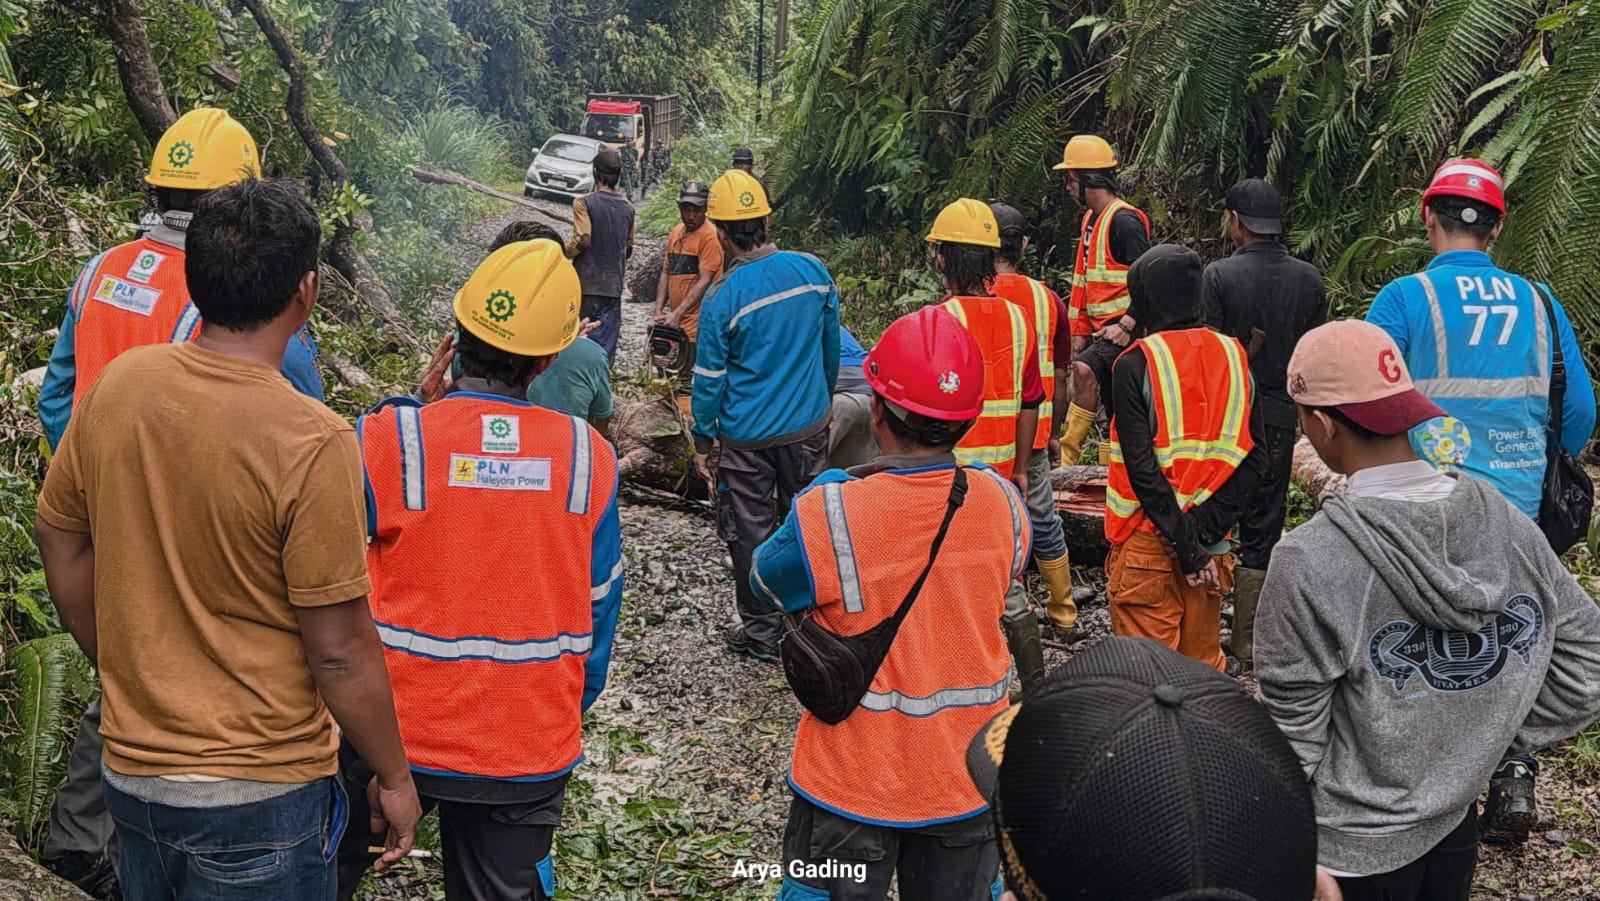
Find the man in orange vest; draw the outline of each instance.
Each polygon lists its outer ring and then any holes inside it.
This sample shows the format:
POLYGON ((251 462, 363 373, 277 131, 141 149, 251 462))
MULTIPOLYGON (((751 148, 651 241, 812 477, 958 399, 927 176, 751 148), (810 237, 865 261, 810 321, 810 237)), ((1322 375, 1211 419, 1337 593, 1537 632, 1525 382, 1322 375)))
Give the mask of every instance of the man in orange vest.
POLYGON ((1003 203, 990 204, 1000 231, 1001 246, 995 255, 996 276, 992 283, 993 294, 1011 301, 1026 315, 1035 334, 1045 400, 1039 410, 1039 421, 1029 458, 1027 498, 1034 536, 1033 560, 1049 587, 1051 596, 1046 609, 1050 619, 1061 629, 1073 629, 1077 619, 1077 607, 1062 522, 1056 509, 1051 478, 1053 467, 1061 462, 1060 433, 1066 405, 1055 401, 1069 396, 1072 352, 1066 305, 1058 295, 1041 282, 1022 274, 1017 267, 1028 245, 1025 220, 1015 208, 1003 203))
MULTIPOLYGON (((245 127, 221 109, 201 108, 187 113, 166 131, 154 149, 147 178, 161 219, 147 234, 95 256, 84 266, 72 287, 67 311, 51 355, 38 401, 40 418, 50 447, 58 446, 74 407, 108 362, 134 346, 191 341, 199 332, 202 318, 190 300, 184 276, 185 234, 197 202, 211 191, 259 175, 259 156, 255 142, 245 127)), ((314 362, 316 347, 307 326, 287 344, 281 370, 299 392, 322 401, 324 388, 314 362)))
MULTIPOLYGON (((943 277, 948 295, 940 307, 953 314, 982 347, 985 371, 983 408, 976 424, 958 441, 954 452, 961 464, 985 463, 1011 480, 1026 498, 1029 494, 1029 467, 1040 419, 1039 411, 1046 398, 1036 336, 1029 317, 1020 307, 990 293, 996 276, 995 253, 1001 246, 1000 229, 991 208, 979 201, 963 197, 943 208, 925 240, 935 246, 935 263, 943 277)), ((1004 625, 1024 692, 1043 677, 1044 665, 1037 620, 1030 608, 1025 586, 1020 580, 1009 591, 1004 625)))
MULTIPOLYGON (((184 115, 166 131, 154 149, 147 177, 160 217, 147 234, 93 256, 76 277, 38 396, 38 413, 47 442, 53 450, 59 446, 77 404, 102 371, 116 356, 141 345, 190 342, 200 333, 201 317, 190 297, 185 276, 186 235, 195 207, 212 191, 259 175, 258 147, 245 127, 221 109, 199 108, 184 115)), ((103 803, 99 699, 87 708, 70 759, 67 778, 53 803, 49 836, 40 855, 43 865, 95 894, 112 892, 117 847, 113 825, 103 803)), ((280 371, 300 393, 322 401, 324 388, 314 360, 317 349, 307 325, 287 342, 280 371)))
POLYGON ((859 468, 827 471, 797 498, 782 527, 757 550, 751 585, 766 601, 793 614, 807 613, 836 635, 859 635, 890 619, 920 576, 926 577, 858 708, 833 726, 805 712, 798 728, 789 782, 795 794, 783 844, 784 872, 780 901, 883 901, 895 876, 903 901, 988 901, 997 891, 998 853, 986 802, 964 775, 967 742, 985 721, 1006 708, 1010 678, 1005 641, 996 625, 1005 608, 1004 597, 1024 567, 1030 538, 1024 501, 1013 485, 985 463, 962 466, 954 452, 958 439, 975 427, 986 402, 984 350, 951 314, 929 306, 892 323, 867 358, 864 371, 873 390, 872 427, 882 455, 859 468))
POLYGON ((1236 339, 1211 331, 1201 324, 1201 263, 1195 252, 1177 245, 1160 245, 1143 255, 1128 272, 1132 309, 1143 335, 1115 363, 1105 530, 1112 547, 1107 562, 1107 590, 1114 634, 1152 638, 1219 670, 1229 668, 1219 644, 1221 594, 1231 585, 1232 560, 1226 539, 1253 498, 1266 469, 1266 446, 1259 418, 1252 415, 1253 387, 1245 351, 1236 339))
POLYGON ((1095 135, 1077 135, 1070 139, 1063 152, 1063 161, 1052 168, 1065 172, 1069 191, 1084 210, 1068 312, 1073 337, 1072 398, 1061 443, 1061 456, 1069 463, 1076 463, 1099 409, 1109 409, 1113 362, 1129 344, 1137 325, 1136 317, 1129 314, 1128 268, 1150 245, 1150 225, 1148 215, 1120 198, 1115 170, 1119 162, 1109 142, 1095 135))
MULTIPOLYGON (((450 395, 423 406, 410 397, 385 400, 358 423, 366 466, 372 608, 394 689, 401 732, 424 809, 439 808, 447 899, 553 898, 550 850, 570 772, 582 759, 582 716, 604 687, 623 585, 615 450, 584 420, 525 402, 528 385, 578 336, 581 290, 578 275, 555 240, 535 240, 505 245, 486 259, 455 297, 457 374, 450 395)), ((340 849, 340 896, 350 899, 371 858, 359 797, 352 793, 352 822, 340 849)), ((345 772, 352 785, 363 777, 363 763, 346 753, 345 772)))

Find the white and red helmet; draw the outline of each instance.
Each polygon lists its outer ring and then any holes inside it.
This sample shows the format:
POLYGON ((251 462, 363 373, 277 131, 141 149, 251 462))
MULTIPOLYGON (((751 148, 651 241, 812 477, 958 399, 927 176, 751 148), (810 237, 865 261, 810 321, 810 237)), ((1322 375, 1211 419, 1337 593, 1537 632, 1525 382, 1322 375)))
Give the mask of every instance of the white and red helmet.
POLYGON ((1483 162, 1466 157, 1447 162, 1436 171, 1431 182, 1421 198, 1424 209, 1433 196, 1454 196, 1478 202, 1493 208, 1503 216, 1506 209, 1504 194, 1504 180, 1498 171, 1483 162))

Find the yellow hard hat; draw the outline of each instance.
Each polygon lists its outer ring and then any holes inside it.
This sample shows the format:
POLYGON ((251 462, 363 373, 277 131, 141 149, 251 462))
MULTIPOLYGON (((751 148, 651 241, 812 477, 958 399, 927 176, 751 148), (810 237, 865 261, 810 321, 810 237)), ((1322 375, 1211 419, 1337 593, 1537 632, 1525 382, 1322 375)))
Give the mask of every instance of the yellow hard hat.
POLYGON ((710 186, 707 208, 707 217, 713 220, 736 221, 755 219, 770 215, 771 210, 766 192, 758 179, 743 170, 729 169, 710 186))
POLYGON ((224 110, 212 108, 198 108, 184 115, 166 131, 156 145, 146 180, 150 185, 193 190, 213 190, 260 175, 259 154, 256 143, 246 128, 224 110))
POLYGON ((1116 167, 1118 162, 1115 152, 1108 142, 1096 135, 1076 135, 1071 138, 1064 149, 1062 162, 1054 166, 1053 170, 1075 170, 1108 169, 1116 167))
POLYGON ((925 240, 929 243, 948 242, 995 248, 999 248, 1002 242, 997 221, 989 205, 970 198, 961 198, 946 206, 939 214, 925 240))
POLYGON ((502 351, 521 356, 543 356, 559 353, 577 338, 581 290, 578 274, 559 244, 546 238, 509 244, 493 252, 475 271, 454 298, 454 314, 463 328, 485 343, 502 351))

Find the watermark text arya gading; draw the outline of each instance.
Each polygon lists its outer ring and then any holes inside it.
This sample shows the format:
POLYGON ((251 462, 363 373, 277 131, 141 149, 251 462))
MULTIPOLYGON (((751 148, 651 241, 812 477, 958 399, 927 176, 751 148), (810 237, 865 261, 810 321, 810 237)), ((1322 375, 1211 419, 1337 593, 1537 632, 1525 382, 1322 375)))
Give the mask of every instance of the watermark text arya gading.
POLYGON ((787 876, 795 880, 823 881, 844 879, 863 884, 867 878, 867 865, 863 863, 853 863, 834 860, 811 862, 800 860, 789 860, 786 865, 775 863, 760 863, 742 859, 734 861, 731 876, 756 881, 776 880, 787 876))

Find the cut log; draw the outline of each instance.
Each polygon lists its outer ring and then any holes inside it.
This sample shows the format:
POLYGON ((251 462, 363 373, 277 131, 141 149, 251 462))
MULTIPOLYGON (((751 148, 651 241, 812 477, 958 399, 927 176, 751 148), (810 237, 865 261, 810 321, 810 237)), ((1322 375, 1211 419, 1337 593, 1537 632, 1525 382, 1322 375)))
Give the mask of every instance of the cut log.
POLYGON ((1104 529, 1107 467, 1094 465, 1073 465, 1056 468, 1052 474, 1052 484, 1057 510, 1062 519, 1064 535, 1072 563, 1081 566, 1101 566, 1110 550, 1104 529))
POLYGON ((689 432, 689 421, 671 397, 652 395, 641 398, 617 398, 611 426, 611 438, 617 449, 619 474, 621 480, 692 498, 710 499, 708 485, 692 471, 693 444, 689 432))
POLYGON ((1294 447, 1292 467, 1292 480, 1307 494, 1316 500, 1319 506, 1327 498, 1344 486, 1347 477, 1331 471, 1315 452, 1308 439, 1301 437, 1294 447))

